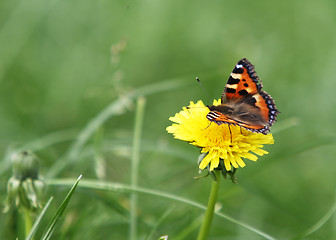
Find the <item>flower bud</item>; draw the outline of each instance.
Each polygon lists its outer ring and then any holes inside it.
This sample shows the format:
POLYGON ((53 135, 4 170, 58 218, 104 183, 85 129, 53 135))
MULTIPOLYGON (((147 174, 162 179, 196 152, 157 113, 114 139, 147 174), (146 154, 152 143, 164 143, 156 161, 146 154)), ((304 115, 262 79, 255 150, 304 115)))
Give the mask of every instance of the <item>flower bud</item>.
POLYGON ((42 180, 38 176, 39 167, 39 163, 38 159, 34 154, 29 151, 23 151, 13 155, 12 159, 13 165, 13 176, 9 180, 7 186, 8 195, 7 200, 7 205, 6 209, 8 210, 10 206, 14 204, 18 207, 23 207, 33 211, 41 207, 40 199, 44 188, 44 184, 42 180))
POLYGON ((32 153, 29 151, 21 151, 21 152, 13 154, 12 158, 13 166, 13 174, 16 179, 20 180, 24 180, 27 178, 37 179, 38 177, 39 165, 39 161, 37 157, 32 153))

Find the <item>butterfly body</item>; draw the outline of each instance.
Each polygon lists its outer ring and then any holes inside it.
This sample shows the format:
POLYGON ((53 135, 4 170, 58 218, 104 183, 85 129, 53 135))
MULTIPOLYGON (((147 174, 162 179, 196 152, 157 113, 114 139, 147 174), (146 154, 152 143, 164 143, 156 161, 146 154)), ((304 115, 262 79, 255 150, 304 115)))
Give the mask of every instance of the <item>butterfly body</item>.
POLYGON ((220 125, 221 124, 238 125, 250 131, 266 134, 272 125, 276 120, 277 114, 279 113, 271 96, 262 90, 262 86, 252 64, 246 59, 241 59, 236 65, 231 74, 223 92, 221 100, 222 100, 222 104, 217 106, 207 106, 211 110, 207 115, 207 119, 220 125))

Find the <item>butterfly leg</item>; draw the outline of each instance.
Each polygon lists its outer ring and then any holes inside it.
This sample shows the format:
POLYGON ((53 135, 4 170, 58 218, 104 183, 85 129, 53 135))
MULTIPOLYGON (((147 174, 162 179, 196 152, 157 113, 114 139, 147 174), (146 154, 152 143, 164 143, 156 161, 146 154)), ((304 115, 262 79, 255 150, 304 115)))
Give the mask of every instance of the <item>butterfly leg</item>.
POLYGON ((211 122, 209 122, 208 126, 205 128, 203 129, 207 129, 211 124, 211 122))
POLYGON ((229 124, 228 123, 229 132, 230 132, 231 143, 232 145, 232 134, 231 129, 229 124))

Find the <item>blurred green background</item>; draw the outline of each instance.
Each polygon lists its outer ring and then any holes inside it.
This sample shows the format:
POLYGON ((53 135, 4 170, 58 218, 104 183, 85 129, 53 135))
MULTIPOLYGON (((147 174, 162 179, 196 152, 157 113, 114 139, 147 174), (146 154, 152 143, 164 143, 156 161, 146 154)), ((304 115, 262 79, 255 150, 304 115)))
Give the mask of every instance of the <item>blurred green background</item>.
MULTIPOLYGON (((145 94, 146 105, 142 136, 138 185, 175 194, 205 204, 207 200, 211 182, 211 178, 193 179, 198 174, 197 159, 199 151, 187 143, 175 140, 164 129, 172 123, 167 119, 192 101, 203 100, 207 105, 211 102, 194 80, 199 77, 212 98, 219 98, 230 73, 237 61, 245 56, 253 63, 266 91, 273 97, 281 113, 272 129, 276 144, 264 147, 270 153, 256 162, 246 161, 247 167, 237 170, 238 184, 223 180, 219 198, 223 212, 278 239, 292 239, 316 226, 313 232, 303 239, 336 239, 335 192, 336 80, 334 72, 336 68, 336 2, 332 0, 308 1, 157 1, 153 0, 135 1, 123 1, 1 0, 0 5, 0 101, 1 201, 6 200, 6 182, 11 175, 10 156, 17 149, 32 149, 41 159, 41 174, 46 178, 76 178, 82 173, 85 179, 96 179, 125 183, 130 183, 130 161, 135 113, 134 98, 120 107, 121 113, 110 117, 89 136, 82 147, 74 150, 74 145, 88 125, 108 106, 124 96, 140 89, 155 88, 150 94, 145 94)), ((53 239, 128 239, 129 229, 129 194, 93 191, 78 188, 54 234, 53 239)), ((166 233, 170 239, 196 239, 203 211, 185 204, 144 194, 138 194, 138 239, 144 239, 152 231, 151 239, 157 239, 166 233), (168 209, 170 213, 156 226, 168 209)), ((259 235, 227 220, 215 216, 209 239, 263 239, 259 235)), ((2 239, 15 236, 24 237, 8 213, 0 216, 2 239)), ((54 209, 60 204, 69 187, 50 186, 44 199, 55 194, 54 209)))

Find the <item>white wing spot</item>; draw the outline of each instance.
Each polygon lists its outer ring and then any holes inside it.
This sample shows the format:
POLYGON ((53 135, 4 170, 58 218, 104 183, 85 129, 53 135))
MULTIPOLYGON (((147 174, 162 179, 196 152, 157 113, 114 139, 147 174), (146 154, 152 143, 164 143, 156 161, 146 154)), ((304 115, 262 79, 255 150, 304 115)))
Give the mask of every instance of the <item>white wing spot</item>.
POLYGON ((235 73, 232 73, 230 74, 232 78, 237 79, 241 79, 241 74, 237 73, 239 74, 235 73))

